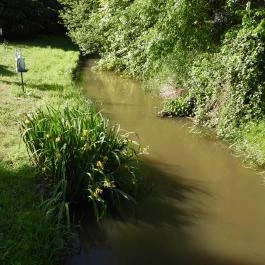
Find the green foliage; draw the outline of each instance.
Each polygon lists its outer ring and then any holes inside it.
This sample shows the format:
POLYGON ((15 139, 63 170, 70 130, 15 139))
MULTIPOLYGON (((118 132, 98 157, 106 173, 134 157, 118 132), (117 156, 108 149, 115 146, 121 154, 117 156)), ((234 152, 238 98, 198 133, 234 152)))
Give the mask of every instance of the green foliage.
POLYGON ((170 113, 175 115, 179 117, 185 117, 192 116, 193 114, 192 109, 193 111, 193 101, 187 97, 183 97, 185 98, 180 98, 177 100, 171 100, 166 102, 165 105, 166 110, 170 113))
POLYGON ((243 28, 237 32, 234 40, 234 32, 229 33, 227 37, 221 52, 223 59, 223 64, 226 68, 227 73, 225 77, 229 88, 227 95, 227 100, 222 112, 224 119, 220 121, 220 132, 222 135, 228 126, 232 126, 237 127, 241 124, 252 120, 264 118, 265 110, 264 100, 265 98, 265 93, 264 89, 265 85, 265 59, 264 55, 265 51, 265 35, 264 20, 258 23, 254 20, 245 18, 243 22, 243 28))
POLYGON ((170 58, 174 58, 174 65, 181 67, 180 63, 184 62, 183 58, 189 53, 195 54, 199 51, 207 49, 210 44, 211 24, 209 20, 208 0, 196 0, 190 1, 186 0, 174 1, 151 0, 143 1, 138 0, 132 1, 117 0, 97 1, 86 1, 80 5, 80 1, 75 1, 59 0, 66 7, 61 15, 69 31, 69 35, 79 46, 84 53, 99 53, 101 57, 100 67, 105 69, 125 72, 127 74, 139 78, 154 76, 160 71, 161 63, 170 58))
POLYGON ((98 66, 103 69, 118 71, 137 78, 148 79, 151 88, 169 80, 178 88, 184 88, 188 93, 183 97, 168 101, 165 106, 166 112, 180 116, 192 116, 196 122, 208 127, 216 128, 218 135, 227 139, 233 139, 238 136, 238 131, 246 122, 263 119, 265 110, 264 103, 264 71, 265 67, 264 44, 264 0, 249 1, 245 0, 176 0, 167 0, 127 1, 123 0, 87 1, 80 6, 80 1, 59 0, 66 7, 61 15, 72 39, 77 43, 84 53, 98 53, 101 58, 98 66))
MULTIPOLYGON (((265 85, 265 42, 264 13, 260 11, 252 14, 248 9, 243 18, 241 29, 235 28, 227 33, 219 52, 214 54, 206 54, 195 62, 192 67, 186 86, 189 90, 188 99, 194 100, 193 114, 198 122, 204 125, 216 128, 219 136, 226 138, 236 137, 237 129, 249 121, 263 119, 265 112, 265 106, 264 101, 265 97, 265 93, 264 89, 265 85)), ((183 99, 178 99, 175 101, 183 101, 183 99)), ((180 103, 174 103, 176 106, 180 103)))
POLYGON ((250 8, 251 6, 251 9, 259 8, 260 7, 264 7, 264 1, 262 0, 256 0, 252 1, 246 0, 225 0, 226 4, 226 8, 231 10, 235 12, 239 12, 245 9, 248 4, 250 8))
POLYGON ((259 121, 252 121, 245 124, 242 127, 240 131, 238 131, 239 136, 236 141, 236 144, 233 145, 233 148, 237 154, 244 155, 244 161, 247 165, 263 167, 264 169, 265 163, 265 123, 264 119, 259 121))
POLYGON ((23 139, 31 156, 33 163, 38 169, 47 179, 50 185, 55 188, 55 193, 52 197, 57 197, 59 202, 73 204, 92 203, 95 215, 98 220, 104 216, 109 208, 114 208, 118 209, 121 203, 125 200, 133 202, 136 195, 140 179, 136 171, 138 148, 132 141, 128 139, 127 134, 122 134, 118 126, 110 126, 109 121, 105 119, 91 107, 84 105, 76 109, 71 109, 67 107, 60 111, 49 107, 45 110, 39 109, 34 113, 26 115, 22 121, 20 126, 23 139))

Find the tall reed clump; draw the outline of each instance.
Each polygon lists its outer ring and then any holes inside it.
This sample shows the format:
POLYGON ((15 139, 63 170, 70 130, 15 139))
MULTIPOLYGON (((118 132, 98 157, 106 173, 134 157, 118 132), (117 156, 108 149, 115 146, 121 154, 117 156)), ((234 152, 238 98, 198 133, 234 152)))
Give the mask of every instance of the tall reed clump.
POLYGON ((41 173, 47 183, 54 188, 53 198, 57 205, 60 204, 66 206, 67 210, 69 204, 92 204, 96 219, 99 220, 111 209, 119 209, 121 205, 126 201, 135 203, 134 198, 137 196, 140 179, 137 168, 139 149, 139 145, 128 138, 128 133, 122 133, 118 125, 113 125, 91 106, 83 105, 77 108, 66 107, 60 110, 49 107, 43 109, 39 109, 33 113, 25 115, 21 122, 20 129, 29 154, 34 164, 41 173))

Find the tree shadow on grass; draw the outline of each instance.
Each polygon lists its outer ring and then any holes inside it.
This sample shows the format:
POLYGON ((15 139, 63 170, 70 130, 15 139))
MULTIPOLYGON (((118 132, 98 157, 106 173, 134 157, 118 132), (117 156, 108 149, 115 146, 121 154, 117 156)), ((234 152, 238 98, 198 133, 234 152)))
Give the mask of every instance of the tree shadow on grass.
POLYGON ((42 91, 62 91, 64 90, 64 86, 63 85, 55 84, 49 84, 43 83, 45 84, 40 84, 38 85, 29 83, 29 84, 27 85, 33 89, 35 88, 42 91))
POLYGON ((2 80, 0 81, 8 85, 16 85, 21 86, 21 82, 16 81, 12 81, 2 80))
MULTIPOLYGON (((16 224, 16 216, 20 210, 23 206, 23 202, 19 199, 21 196, 21 192, 27 192, 28 188, 28 183, 25 177, 30 172, 29 168, 24 166, 16 170, 15 170, 1 162, 0 163, 0 217, 1 215, 0 222, 0 263, 8 260, 10 250, 13 245, 12 241, 13 235, 12 231, 16 224)), ((12 250, 11 253, 12 256, 12 250)))
POLYGON ((41 190, 37 184, 36 173, 33 167, 25 164, 14 168, 12 162, 6 161, 0 161, 0 264, 51 264, 58 259, 55 252, 62 243, 62 237, 56 229, 56 224, 52 222, 50 218, 46 218, 47 216, 41 204, 41 190))
MULTIPOLYGON (((28 82, 25 79, 24 82, 24 87, 26 88, 37 89, 41 91, 63 91, 65 87, 63 85, 57 84, 49 84, 45 83, 41 84, 35 84, 28 82)), ((15 81, 10 82, 12 81, 0 80, 4 83, 10 85, 14 85, 21 86, 21 82, 15 81)))
POLYGON ((21 48, 32 47, 50 48, 54 48, 61 49, 65 51, 77 51, 79 50, 77 45, 73 44, 73 43, 69 37, 65 36, 64 37, 60 36, 56 36, 40 35, 33 39, 32 38, 27 40, 19 41, 15 41, 14 44, 15 44, 21 48))
MULTIPOLYGON (((31 195, 33 190, 32 179, 35 174, 33 168, 27 165, 23 165, 20 167, 15 169, 7 162, 0 162, 0 217, 0 227, 4 230, 0 232, 9 234, 9 229, 13 228, 12 227, 12 222, 15 222, 16 215, 20 212, 27 208, 27 204, 31 198, 29 195, 31 190, 31 195)), ((0 252, 1 254, 1 247, 0 252)))
POLYGON ((16 74, 15 72, 9 70, 7 66, 3 65, 0 65, 0 77, 1 75, 4 76, 12 76, 16 74))
POLYGON ((8 162, 4 163, 5 162, 0 161, 0 180, 1 178, 0 185, 0 190, 3 191, 3 190, 8 191, 6 188, 10 186, 11 190, 15 188, 19 189, 15 192, 26 192, 26 189, 29 188, 29 183, 31 183, 31 178, 35 175, 35 171, 33 167, 26 165, 22 165, 21 167, 14 169, 12 167, 12 162, 8 162))

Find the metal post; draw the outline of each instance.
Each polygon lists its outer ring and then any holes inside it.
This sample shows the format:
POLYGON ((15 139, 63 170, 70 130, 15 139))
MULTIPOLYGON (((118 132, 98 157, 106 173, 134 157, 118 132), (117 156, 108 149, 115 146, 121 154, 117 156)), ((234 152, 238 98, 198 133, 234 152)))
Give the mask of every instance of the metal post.
POLYGON ((25 93, 24 85, 23 78, 23 72, 21 72, 21 82, 23 93, 25 93))

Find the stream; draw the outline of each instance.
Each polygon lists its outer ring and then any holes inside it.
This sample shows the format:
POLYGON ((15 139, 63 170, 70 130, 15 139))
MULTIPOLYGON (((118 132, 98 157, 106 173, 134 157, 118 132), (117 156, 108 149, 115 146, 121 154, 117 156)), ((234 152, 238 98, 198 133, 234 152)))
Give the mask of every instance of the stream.
POLYGON ((152 193, 139 202, 137 218, 128 218, 128 220, 107 219, 98 227, 84 227, 80 229, 81 250, 71 258, 69 265, 224 265, 265 265, 265 187, 262 176, 253 170, 243 167, 239 159, 231 155, 231 151, 222 143, 209 136, 203 136, 190 132, 192 124, 188 121, 183 119, 162 119, 155 116, 161 105, 161 99, 149 94, 145 94, 139 82, 122 78, 112 73, 92 71, 93 60, 88 60, 83 69, 83 85, 85 95, 100 106, 104 115, 114 123, 119 123, 124 130, 135 132, 134 138, 143 146, 148 147, 149 154, 144 157, 147 177, 152 180, 153 188, 152 193))

